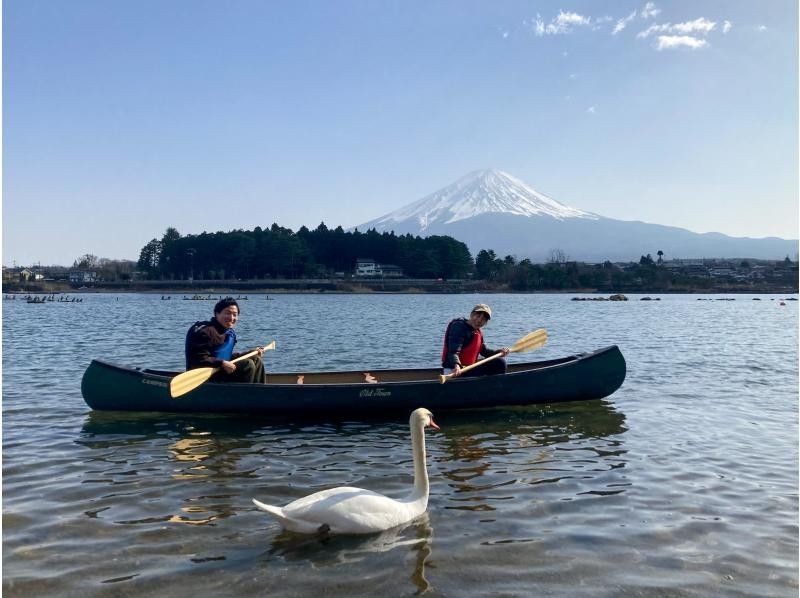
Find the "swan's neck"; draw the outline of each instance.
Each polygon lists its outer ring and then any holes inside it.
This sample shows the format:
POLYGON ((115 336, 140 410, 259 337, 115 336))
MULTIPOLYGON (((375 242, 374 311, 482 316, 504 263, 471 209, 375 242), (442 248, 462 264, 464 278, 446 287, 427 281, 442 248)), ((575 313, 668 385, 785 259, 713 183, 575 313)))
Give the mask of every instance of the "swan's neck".
POLYGON ((414 489, 413 496, 417 498, 424 497, 426 501, 429 493, 429 483, 426 462, 425 433, 423 425, 414 425, 411 429, 414 470, 414 489))

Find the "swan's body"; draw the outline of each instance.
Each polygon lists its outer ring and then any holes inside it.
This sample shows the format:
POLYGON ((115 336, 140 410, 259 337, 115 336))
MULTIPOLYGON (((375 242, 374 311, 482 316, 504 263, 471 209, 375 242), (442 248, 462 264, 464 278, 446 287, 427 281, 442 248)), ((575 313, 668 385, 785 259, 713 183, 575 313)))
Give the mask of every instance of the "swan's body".
POLYGON ((353 487, 338 487, 318 492, 294 501, 283 507, 270 506, 253 499, 254 504, 277 519, 286 530, 303 533, 315 533, 319 531, 328 531, 333 533, 362 534, 378 532, 409 522, 424 513, 427 507, 429 487, 426 463, 424 428, 430 426, 438 429, 429 410, 420 407, 412 413, 409 421, 411 433, 414 468, 414 487, 410 495, 404 499, 396 500, 371 491, 353 487))

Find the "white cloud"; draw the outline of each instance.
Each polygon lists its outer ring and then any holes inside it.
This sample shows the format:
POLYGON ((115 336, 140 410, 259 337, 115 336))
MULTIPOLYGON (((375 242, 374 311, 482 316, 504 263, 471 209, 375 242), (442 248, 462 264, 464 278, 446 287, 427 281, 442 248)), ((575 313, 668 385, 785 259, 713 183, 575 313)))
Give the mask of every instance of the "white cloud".
POLYGON ((590 17, 585 17, 576 13, 559 11, 559 14, 554 21, 560 26, 583 25, 589 25, 591 21, 590 17))
POLYGON ((645 30, 638 33, 636 37, 642 39, 646 38, 653 33, 662 32, 666 31, 671 26, 668 24, 664 25, 652 25, 645 30))
POLYGON ((767 31, 767 27, 765 25, 761 25, 756 29, 760 32, 764 32, 767 31))
POLYGON ((542 36, 545 32, 545 26, 541 17, 538 13, 537 16, 536 21, 534 25, 534 31, 537 36, 542 36))
POLYGON ((713 30, 717 23, 710 21, 702 17, 701 17, 693 21, 677 24, 674 27, 678 33, 689 34, 695 33, 706 34, 713 30))
POLYGON ((640 14, 642 19, 647 19, 656 16, 661 13, 661 10, 657 8, 653 2, 647 2, 640 14))
POLYGON ((622 19, 618 20, 612 32, 612 35, 615 35, 621 31, 624 30, 628 23, 636 17, 637 12, 635 9, 631 14, 626 17, 622 19))
POLYGON ((687 47, 693 49, 699 49, 707 46, 708 42, 705 40, 689 36, 671 36, 663 35, 657 37, 656 48, 659 51, 667 49, 671 49, 683 47, 687 47))
POLYGON ((685 35, 696 34, 705 35, 715 28, 716 22, 710 21, 702 17, 692 21, 690 21, 673 25, 669 23, 659 25, 655 24, 637 34, 637 38, 646 38, 652 34, 656 33, 679 34, 685 35))
POLYGON ((727 34, 731 29, 732 28, 732 24, 729 20, 725 20, 723 24, 723 28, 722 29, 723 33, 727 34))
POLYGON ((592 114, 596 114, 596 110, 595 106, 591 106, 587 109, 587 113, 592 114))
POLYGON ((571 12, 564 12, 562 9, 557 16, 549 24, 545 24, 541 17, 538 13, 536 19, 534 26, 534 31, 537 36, 565 34, 571 33, 575 27, 586 26, 591 26, 592 22, 591 17, 586 17, 577 13, 571 12))

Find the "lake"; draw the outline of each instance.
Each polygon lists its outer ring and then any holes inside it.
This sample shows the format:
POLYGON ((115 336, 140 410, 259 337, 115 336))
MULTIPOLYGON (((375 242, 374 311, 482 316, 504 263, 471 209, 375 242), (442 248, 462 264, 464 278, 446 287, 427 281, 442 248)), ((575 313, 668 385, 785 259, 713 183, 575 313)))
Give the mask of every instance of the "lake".
POLYGON ((535 328, 547 328, 549 343, 535 353, 509 356, 510 361, 549 359, 617 344, 627 359, 628 375, 621 389, 607 399, 580 403, 434 414, 441 430, 426 435, 431 491, 427 515, 406 527, 371 536, 315 538, 283 532, 250 498, 279 505, 324 488, 351 484, 399 498, 410 491, 413 474, 407 418, 382 421, 277 421, 262 417, 91 412, 80 397, 80 377, 93 357, 130 365, 182 369, 184 333, 193 322, 211 317, 214 301, 161 300, 161 295, 83 294, 81 303, 3 301, 3 591, 5 596, 375 596, 798 596, 798 303, 785 295, 659 295, 660 301, 599 302, 570 300, 574 295, 311 295, 247 295, 237 329, 241 349, 277 339, 277 350, 264 355, 270 371, 421 367, 438 363, 445 325, 480 301, 491 305, 495 316, 484 331, 489 346, 509 345, 535 328))

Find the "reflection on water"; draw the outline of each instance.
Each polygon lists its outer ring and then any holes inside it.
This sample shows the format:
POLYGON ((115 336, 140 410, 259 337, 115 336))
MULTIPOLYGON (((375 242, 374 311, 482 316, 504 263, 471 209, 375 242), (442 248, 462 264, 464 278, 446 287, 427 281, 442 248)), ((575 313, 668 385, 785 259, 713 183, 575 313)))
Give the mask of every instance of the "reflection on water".
MULTIPOLYGON (((398 470, 397 464, 411 464, 410 441, 406 424, 374 421, 313 424, 236 416, 93 413, 87 415, 76 443, 89 449, 93 466, 87 470, 85 483, 114 485, 129 484, 142 473, 143 454, 148 454, 148 471, 157 470, 185 487, 179 497, 164 496, 157 500, 162 514, 112 519, 116 525, 150 526, 167 522, 194 526, 214 526, 250 511, 249 496, 268 493, 270 502, 281 505, 318 489, 351 483, 400 497, 409 491, 410 469, 398 470), (364 478, 351 476, 352 463, 367 459, 371 469, 364 478), (255 484, 255 489, 244 493, 239 487, 245 479, 255 484)), ((625 466, 625 416, 607 400, 586 403, 457 412, 436 417, 443 430, 428 434, 428 462, 432 488, 429 510, 439 517, 450 510, 484 514, 470 525, 493 523, 485 514, 501 512, 501 517, 514 519, 518 507, 531 499, 524 489, 573 481, 566 498, 582 495, 608 495, 625 491, 626 481, 605 475, 625 466)), ((361 562, 377 553, 414 551, 413 568, 406 578, 419 594, 432 589, 424 571, 433 551, 431 520, 428 513, 410 525, 370 536, 306 536, 284 531, 260 518, 271 545, 258 559, 265 568, 275 560, 309 563, 318 568, 361 562)), ((536 538, 503 533, 481 541, 486 545, 533 542, 536 538)), ((191 561, 198 564, 227 560, 226 556, 213 553, 193 556, 191 561)), ((114 504, 87 509, 86 517, 105 518, 114 504)))
POLYGON ((441 473, 447 480, 452 492, 447 509, 474 511, 496 511, 500 502, 513 500, 519 496, 518 486, 556 483, 571 479, 581 479, 579 494, 614 494, 623 492, 627 483, 615 479, 600 487, 593 485, 600 477, 596 474, 625 467, 625 451, 620 435, 625 432, 625 417, 606 401, 591 401, 586 403, 504 409, 458 415, 441 431, 445 439, 441 446, 444 454, 438 458, 441 473))
POLYGON ((413 569, 408 578, 415 586, 418 595, 432 589, 425 575, 425 566, 432 553, 433 530, 427 512, 411 523, 376 534, 361 536, 310 536, 283 531, 275 537, 270 548, 265 554, 270 559, 264 559, 263 565, 268 567, 272 557, 280 557, 288 561, 306 561, 319 568, 360 562, 374 554, 406 549, 414 553, 413 569))
MULTIPOLYGON (((92 468, 86 483, 128 484, 140 470, 131 463, 125 464, 120 457, 126 454, 135 455, 167 442, 162 459, 169 470, 170 478, 177 481, 200 482, 207 478, 214 480, 229 480, 252 476, 252 472, 239 466, 240 455, 247 452, 250 445, 246 437, 261 427, 242 417, 185 416, 175 417, 151 414, 91 412, 85 419, 80 438, 76 442, 93 450, 93 463, 106 463, 111 466, 103 470, 92 468)), ((230 505, 230 499, 235 495, 229 492, 207 494, 184 497, 181 504, 174 507, 178 512, 151 517, 117 520, 118 524, 133 525, 163 522, 193 525, 206 525, 234 516, 236 512, 230 505)), ((89 512, 95 517, 105 509, 94 509, 89 512)), ((161 455, 156 455, 151 464, 162 461, 161 455)))
MULTIPOLYGON (((398 497, 410 491, 411 459, 409 432, 405 423, 364 421, 316 424, 233 416, 182 415, 184 414, 88 413, 76 443, 88 449, 92 466, 87 469, 84 483, 110 485, 149 485, 146 480, 154 474, 181 484, 182 492, 151 498, 160 513, 144 514, 141 509, 128 509, 137 516, 121 517, 114 513, 120 506, 100 498, 85 516, 111 520, 115 525, 151 527, 160 524, 182 524, 195 527, 220 525, 224 519, 231 523, 250 511, 249 497, 269 495, 269 502, 282 505, 310 492, 338 485, 355 484, 398 497), (363 477, 353 476, 353 464, 368 461, 370 470, 363 477)), ((571 480, 577 481, 573 495, 622 491, 623 481, 600 476, 624 464, 623 436, 625 416, 606 400, 585 403, 447 413, 436 417, 443 430, 428 434, 428 463, 432 490, 428 513, 410 525, 371 536, 305 536, 283 531, 257 514, 271 547, 257 558, 265 568, 274 561, 307 562, 318 568, 358 563, 377 553, 403 554, 410 549, 415 557, 406 578, 419 594, 432 589, 424 570, 433 550, 433 527, 429 513, 441 519, 447 511, 485 513, 469 525, 487 524, 486 512, 505 512, 504 517, 516 518, 515 507, 527 500, 525 488, 571 480), (620 484, 614 491, 606 486, 620 484)), ((534 541, 505 533, 482 541, 486 545, 534 541)), ((212 553, 192 556, 195 564, 224 561, 230 557, 212 553)))
MULTIPOLYGON (((105 483, 114 484, 125 471, 122 455, 131 455, 163 445, 171 479, 197 485, 202 481, 227 484, 243 477, 256 479, 255 468, 250 466, 256 456, 263 456, 266 461, 287 449, 308 451, 310 445, 325 450, 319 443, 319 434, 329 437, 339 448, 343 456, 358 454, 365 429, 380 438, 371 443, 372 447, 384 445, 402 461, 410 460, 410 441, 407 425, 370 422, 354 422, 318 425, 278 423, 239 416, 211 416, 161 415, 157 417, 133 413, 90 413, 86 418, 77 443, 91 449, 95 463, 112 465, 105 472, 105 483), (271 455, 265 454, 261 442, 270 438, 271 455)), ((257 558, 262 567, 270 567, 276 559, 291 562, 307 562, 318 568, 358 563, 377 553, 414 554, 406 578, 420 595, 432 589, 425 573, 425 566, 431 555, 433 531, 427 512, 410 524, 368 536, 310 536, 283 531, 270 524, 272 539, 269 549, 257 558)), ((179 523, 193 525, 214 525, 223 519, 235 517, 238 511, 231 503, 234 495, 184 497, 178 513, 164 516, 114 521, 123 525, 151 525, 157 523, 179 523)), ((191 558, 195 564, 223 561, 228 557, 217 555, 204 555, 191 558)), ((410 490, 408 474, 396 476, 402 480, 403 491, 392 493, 399 496, 410 490)), ((93 510, 91 517, 101 517, 106 507, 93 510)), ((330 469, 343 475, 337 460, 330 469)), ((97 484, 99 470, 93 469, 92 482, 97 484)), ((296 496, 286 496, 275 501, 288 502, 296 496)), ((384 469, 375 474, 388 475, 384 469)))
MULTIPOLYGON (((431 488, 428 517, 384 537, 312 539, 288 537, 250 503, 253 496, 279 505, 321 489, 350 484, 400 498, 411 489, 412 463, 407 421, 300 422, 248 417, 116 413, 90 414, 80 395, 80 377, 90 356, 141 366, 180 368, 184 327, 200 317, 195 302, 160 302, 156 296, 90 296, 84 304, 49 311, 10 301, 3 327, 3 596, 349 595, 553 596, 797 596, 797 384, 798 312, 766 301, 697 302, 696 297, 664 296, 660 302, 572 302, 565 296, 515 295, 481 296, 503 314, 490 328, 497 343, 543 325, 553 334, 538 356, 545 360, 614 343, 621 345, 629 366, 627 382, 607 402, 435 414, 443 431, 426 434, 431 488), (97 333, 75 336, 73 323, 88 317, 97 333), (147 322, 148 350, 141 348, 143 322, 147 322)), ((442 321, 464 310, 464 296, 295 296, 269 302, 249 301, 242 342, 278 338, 280 349, 269 356, 275 371, 425 365, 436 360, 442 321), (402 336, 408 349, 398 356, 394 340, 402 336)))

